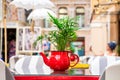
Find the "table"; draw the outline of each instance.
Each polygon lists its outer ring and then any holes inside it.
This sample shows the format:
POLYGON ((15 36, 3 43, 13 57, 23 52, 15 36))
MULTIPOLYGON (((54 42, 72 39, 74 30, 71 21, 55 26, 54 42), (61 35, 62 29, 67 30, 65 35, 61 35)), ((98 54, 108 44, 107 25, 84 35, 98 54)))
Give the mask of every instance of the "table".
POLYGON ((31 75, 33 76, 15 76, 15 80, 98 80, 100 78, 97 76, 35 76, 31 75))
POLYGON ((84 74, 84 72, 83 71, 87 69, 70 69, 66 71, 54 71, 49 74, 46 74, 42 73, 44 74, 34 75, 27 75, 29 74, 25 75, 17 75, 13 76, 15 77, 15 80, 98 80, 99 79, 99 75, 92 75, 84 74))

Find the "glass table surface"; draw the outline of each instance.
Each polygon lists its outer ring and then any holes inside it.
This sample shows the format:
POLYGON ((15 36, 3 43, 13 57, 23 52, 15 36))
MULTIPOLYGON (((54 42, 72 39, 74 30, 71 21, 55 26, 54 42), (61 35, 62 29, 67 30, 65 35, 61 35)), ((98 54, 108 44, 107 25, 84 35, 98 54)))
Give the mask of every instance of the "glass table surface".
POLYGON ((67 76, 76 75, 91 75, 89 71, 89 69, 67 69, 69 70, 61 71, 55 71, 51 70, 49 71, 45 70, 47 71, 42 71, 36 74, 37 73, 27 73, 27 72, 23 74, 17 74, 19 73, 13 75, 59 75, 57 76, 62 75, 69 75, 67 76))
POLYGON ((51 71, 51 73, 45 74, 47 73, 43 74, 45 73, 37 74, 16 74, 14 75, 15 79, 16 80, 48 80, 46 79, 53 80, 76 80, 74 79, 79 80, 98 80, 99 79, 99 75, 90 75, 89 73, 85 73, 87 72, 85 71, 89 69, 69 69, 65 71, 51 71))

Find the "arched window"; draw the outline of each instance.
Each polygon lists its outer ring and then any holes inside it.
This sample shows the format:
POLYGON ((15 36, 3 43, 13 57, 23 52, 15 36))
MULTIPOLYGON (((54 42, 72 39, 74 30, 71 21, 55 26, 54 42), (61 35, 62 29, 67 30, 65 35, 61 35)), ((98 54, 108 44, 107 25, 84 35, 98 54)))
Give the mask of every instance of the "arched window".
POLYGON ((66 7, 63 7, 59 8, 59 9, 58 13, 60 18, 63 17, 67 16, 68 15, 67 10, 67 8, 66 7))
POLYGON ((25 10, 25 20, 28 24, 29 20, 28 22, 27 18, 32 11, 32 9, 28 10, 25 10))
POLYGON ((80 18, 79 19, 78 23, 80 27, 84 27, 85 15, 85 11, 83 7, 77 7, 76 10, 76 16, 80 18))

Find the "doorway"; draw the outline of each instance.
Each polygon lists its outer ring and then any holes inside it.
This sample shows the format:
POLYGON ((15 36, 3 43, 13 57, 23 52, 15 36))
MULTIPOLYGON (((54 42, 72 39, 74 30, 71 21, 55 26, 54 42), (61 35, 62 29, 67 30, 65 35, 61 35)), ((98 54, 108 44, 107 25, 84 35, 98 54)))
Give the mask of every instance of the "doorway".
MULTIPOLYGON (((7 62, 9 62, 9 58, 15 55, 16 49, 16 28, 8 28, 7 31, 7 62)), ((2 29, 2 59, 5 60, 5 49, 4 40, 5 42, 4 37, 4 29, 2 29)))

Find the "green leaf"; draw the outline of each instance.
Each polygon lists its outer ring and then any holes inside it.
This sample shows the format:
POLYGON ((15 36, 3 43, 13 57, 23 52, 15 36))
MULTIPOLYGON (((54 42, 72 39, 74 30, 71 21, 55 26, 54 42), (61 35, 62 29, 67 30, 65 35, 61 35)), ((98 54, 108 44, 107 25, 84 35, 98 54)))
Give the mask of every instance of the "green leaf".
MULTIPOLYGON (((48 35, 51 42, 56 48, 57 50, 61 51, 68 50, 69 49, 70 51, 70 43, 75 40, 77 39, 76 31, 79 29, 78 26, 77 19, 78 21, 77 17, 73 18, 69 17, 69 16, 61 18, 59 18, 52 16, 49 12, 48 14, 50 18, 50 21, 54 24, 57 29, 58 30, 51 31, 48 35)), ((36 41, 38 41, 42 39, 43 38, 39 37, 38 38, 36 41)), ((37 44, 36 42, 34 43, 37 44)))

